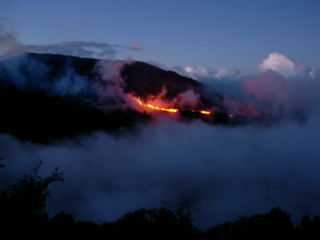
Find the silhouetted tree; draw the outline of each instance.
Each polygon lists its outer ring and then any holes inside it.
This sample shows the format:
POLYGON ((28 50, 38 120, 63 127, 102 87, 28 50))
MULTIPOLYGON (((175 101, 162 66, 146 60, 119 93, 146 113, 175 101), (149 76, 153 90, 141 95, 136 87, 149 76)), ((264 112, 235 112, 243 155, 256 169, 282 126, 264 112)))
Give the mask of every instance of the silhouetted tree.
POLYGON ((292 237, 294 228, 289 215, 281 210, 276 208, 277 209, 272 209, 269 213, 265 214, 259 214, 251 217, 241 218, 237 221, 223 224, 218 226, 211 229, 207 232, 207 239, 216 239, 221 240, 228 239, 284 239, 292 237))
POLYGON ((320 217, 312 217, 306 216, 302 218, 300 223, 297 227, 297 232, 296 236, 300 239, 320 239, 320 217))
POLYGON ((72 234, 72 236, 88 236, 91 238, 95 236, 101 236, 108 237, 113 239, 138 237, 140 239, 159 239, 174 237, 184 239, 198 239, 200 232, 193 227, 189 215, 187 215, 181 210, 175 212, 168 209, 160 208, 162 209, 152 209, 148 210, 144 209, 139 210, 126 214, 116 222, 110 223, 97 224, 92 222, 76 221, 72 215, 63 213, 57 215, 50 220, 48 224, 48 230, 51 235, 66 233, 72 234))
POLYGON ((59 238, 69 236, 74 238, 135 239, 192 239, 211 240, 257 239, 261 240, 268 239, 291 239, 295 240, 306 239, 320 239, 320 217, 306 217, 302 218, 301 222, 295 226, 291 220, 289 214, 277 208, 273 209, 268 214, 258 214, 253 216, 240 218, 235 221, 222 224, 214 227, 206 231, 201 231, 193 226, 192 219, 190 212, 182 208, 178 209, 174 211, 166 208, 152 209, 142 209, 132 212, 126 214, 117 221, 105 223, 99 223, 87 221, 78 221, 70 214, 64 213, 60 213, 50 219, 47 217, 46 201, 48 196, 48 188, 52 183, 63 180, 62 173, 56 168, 49 177, 41 177, 37 175, 42 162, 36 167, 33 175, 24 177, 16 184, 4 191, 0 192, 0 228, 3 236, 3 230, 12 228, 19 232, 22 228, 24 233, 31 232, 34 236, 41 233, 43 238, 50 237, 59 238))
POLYGON ((63 180, 62 173, 56 168, 53 173, 49 177, 31 176, 26 176, 23 178, 16 184, 10 187, 6 190, 0 193, 0 222, 2 226, 7 225, 31 225, 42 222, 47 219, 46 201, 48 194, 48 189, 49 185, 55 182, 63 180))

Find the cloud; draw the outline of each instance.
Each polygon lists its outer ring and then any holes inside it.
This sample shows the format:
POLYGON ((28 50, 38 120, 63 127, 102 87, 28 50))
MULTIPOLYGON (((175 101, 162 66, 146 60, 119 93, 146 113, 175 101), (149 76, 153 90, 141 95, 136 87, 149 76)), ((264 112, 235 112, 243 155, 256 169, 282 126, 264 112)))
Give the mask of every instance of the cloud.
POLYGON ((231 69, 222 68, 218 69, 213 72, 214 74, 213 76, 218 79, 232 78, 236 78, 240 76, 240 70, 236 69, 231 69))
POLYGON ((64 42, 55 44, 43 45, 26 45, 27 50, 30 52, 41 53, 47 53, 67 55, 74 56, 91 58, 104 59, 110 59, 115 57, 116 51, 112 45, 106 43, 88 42, 74 41, 72 42, 64 42))
POLYGON ((104 59, 114 59, 119 51, 125 50, 134 51, 139 51, 143 48, 137 43, 135 43, 131 46, 120 45, 116 44, 112 44, 97 42, 73 41, 63 42, 54 44, 42 45, 26 45, 26 49, 30 52, 41 53, 46 53, 67 55, 87 58, 104 59))
POLYGON ((230 69, 224 68, 214 69, 202 66, 192 65, 186 65, 188 66, 180 67, 175 67, 174 70, 180 74, 181 74, 185 76, 199 80, 210 79, 218 79, 235 78, 239 76, 240 75, 240 71, 235 69, 230 69))
POLYGON ((207 77, 209 74, 209 70, 206 68, 202 66, 196 66, 188 65, 183 68, 184 73, 190 76, 191 77, 198 78, 203 77, 207 77))
POLYGON ((138 42, 133 44, 129 46, 116 44, 103 43, 99 42, 75 41, 67 41, 58 43, 48 44, 41 44, 35 45, 31 44, 27 44, 20 41, 13 27, 6 21, 0 19, 0 57, 5 58, 16 55, 19 55, 27 52, 40 53, 45 53, 67 55, 81 57, 85 58, 108 59, 114 59, 118 53, 125 50, 134 51, 138 51, 143 50, 141 46, 138 42))
POLYGON ((126 135, 115 137, 101 133, 71 142, 65 142, 55 145, 44 146, 21 142, 7 136, 0 135, 0 146, 4 150, 6 168, 2 169, 0 177, 1 186, 31 171, 42 160, 41 174, 46 175, 58 165, 64 173, 65 182, 53 186, 49 201, 49 210, 51 214, 63 211, 71 212, 81 219, 112 220, 129 211, 139 208, 148 208, 164 206, 185 206, 191 209, 196 223, 205 226, 223 222, 237 217, 266 211, 275 206, 286 209, 296 216, 320 213, 319 203, 319 153, 318 148, 319 114, 306 125, 297 125, 293 123, 265 128, 246 127, 237 128, 210 127, 200 123, 186 124, 162 121, 144 128, 139 134, 130 136, 126 135))
POLYGON ((283 76, 290 77, 302 74, 306 72, 306 68, 301 64, 297 63, 295 60, 291 59, 283 54, 274 52, 268 55, 259 66, 261 71, 265 72, 268 71, 273 71, 283 75, 283 76))

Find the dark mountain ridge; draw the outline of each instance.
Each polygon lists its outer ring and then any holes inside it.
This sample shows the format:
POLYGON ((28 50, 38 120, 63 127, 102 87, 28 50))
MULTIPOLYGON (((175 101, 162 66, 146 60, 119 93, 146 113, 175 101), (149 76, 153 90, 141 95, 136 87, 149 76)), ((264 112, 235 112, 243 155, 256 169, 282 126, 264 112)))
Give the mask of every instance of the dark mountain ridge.
MULTIPOLYGON (((39 142, 48 142, 63 138, 79 136, 97 131, 119 132, 124 129, 131 129, 150 118, 147 115, 128 108, 121 108, 108 111, 103 111, 91 103, 97 100, 93 88, 85 84, 92 82, 101 81, 101 75, 96 71, 98 60, 59 55, 41 54, 29 54, 19 56, 0 62, 0 103, 1 115, 0 132, 13 135, 24 140, 29 140, 39 142), (78 91, 72 90, 79 79, 86 81, 83 88, 78 91), (62 78, 67 78, 65 82, 57 84, 62 78)), ((134 92, 142 96, 159 92, 165 84, 168 89, 168 95, 172 96, 191 87, 198 90, 201 85, 194 80, 182 77, 172 72, 168 72, 141 62, 131 64, 125 64, 123 71, 125 82, 125 91, 134 92)))
MULTIPOLYGON (((110 85, 117 84, 104 77, 100 67, 108 63, 112 68, 104 71, 114 71, 113 75, 119 74, 124 94, 130 93, 142 97, 159 94, 165 87, 166 91, 165 97, 169 100, 190 89, 199 96, 202 107, 213 106, 220 111, 213 120, 208 118, 204 120, 214 123, 227 123, 229 120, 221 105, 223 98, 217 93, 208 98, 204 87, 201 83, 171 71, 166 71, 146 63, 141 62, 107 61, 69 56, 48 54, 38 54, 30 53, 0 61, 0 101, 1 115, 0 132, 10 134, 22 139, 40 142, 49 142, 64 138, 79 136, 97 131, 119 132, 125 129, 132 129, 151 118, 145 113, 139 112, 127 106, 121 96, 117 96, 110 99, 106 93, 110 90, 110 85)), ((183 118, 188 119, 200 116, 187 111, 180 114, 183 118)))

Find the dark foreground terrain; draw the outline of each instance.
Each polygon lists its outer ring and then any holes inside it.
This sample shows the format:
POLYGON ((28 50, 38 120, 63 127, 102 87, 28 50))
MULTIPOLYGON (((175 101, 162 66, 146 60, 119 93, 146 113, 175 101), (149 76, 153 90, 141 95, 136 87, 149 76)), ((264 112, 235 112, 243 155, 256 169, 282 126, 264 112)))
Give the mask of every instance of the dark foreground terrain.
MULTIPOLYGON (((0 196, 0 229, 3 236, 9 233, 11 237, 16 234, 24 234, 25 237, 30 235, 34 237, 40 236, 44 239, 53 237, 57 238, 70 237, 74 238, 83 237, 93 239, 97 238, 102 239, 214 239, 319 239, 320 235, 320 217, 305 217, 297 224, 293 224, 289 215, 280 209, 276 208, 265 214, 260 214, 252 216, 241 217, 237 220, 232 222, 228 222, 205 230, 201 230, 193 225, 192 218, 186 209, 182 209, 172 210, 163 208, 157 209, 143 209, 128 213, 115 222, 107 222, 102 223, 79 221, 75 219, 72 215, 65 213, 61 213, 51 218, 48 217, 46 206, 46 201, 48 197, 48 188, 52 183, 63 184, 63 177, 59 170, 55 170, 52 175, 45 178, 36 176, 27 176, 19 181, 17 184, 1 191, 0 196)), ((6 166, 0 165, 0 169, 6 166)))

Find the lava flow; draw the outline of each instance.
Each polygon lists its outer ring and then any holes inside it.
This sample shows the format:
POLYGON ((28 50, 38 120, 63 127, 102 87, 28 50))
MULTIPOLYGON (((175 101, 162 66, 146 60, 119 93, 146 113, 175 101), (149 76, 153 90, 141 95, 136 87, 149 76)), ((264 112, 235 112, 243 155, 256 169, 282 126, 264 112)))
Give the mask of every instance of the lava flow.
MULTIPOLYGON (((131 96, 134 102, 144 111, 154 111, 170 113, 176 114, 182 111, 181 109, 175 107, 171 107, 167 104, 158 100, 159 101, 146 101, 139 97, 133 96, 131 96)), ((197 113, 207 116, 209 116, 213 114, 213 112, 209 110, 206 110, 203 109, 199 110, 189 110, 190 112, 197 113)))
POLYGON ((140 98, 139 97, 135 97, 133 96, 134 101, 140 106, 144 109, 149 110, 159 111, 171 113, 175 113, 179 112, 179 109, 175 108, 167 108, 163 106, 157 105, 151 103, 145 102, 140 98))

